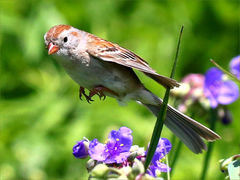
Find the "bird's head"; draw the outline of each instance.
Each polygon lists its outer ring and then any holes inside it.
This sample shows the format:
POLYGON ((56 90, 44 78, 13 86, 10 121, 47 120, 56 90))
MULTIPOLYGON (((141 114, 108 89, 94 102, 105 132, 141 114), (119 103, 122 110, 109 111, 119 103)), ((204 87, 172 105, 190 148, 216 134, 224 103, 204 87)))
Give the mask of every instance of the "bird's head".
POLYGON ((81 40, 79 30, 68 25, 57 25, 55 26, 54 26, 44 35, 45 45, 48 50, 48 54, 50 55, 56 53, 59 55, 63 55, 68 56, 72 50, 77 48, 79 44, 80 38, 81 40))

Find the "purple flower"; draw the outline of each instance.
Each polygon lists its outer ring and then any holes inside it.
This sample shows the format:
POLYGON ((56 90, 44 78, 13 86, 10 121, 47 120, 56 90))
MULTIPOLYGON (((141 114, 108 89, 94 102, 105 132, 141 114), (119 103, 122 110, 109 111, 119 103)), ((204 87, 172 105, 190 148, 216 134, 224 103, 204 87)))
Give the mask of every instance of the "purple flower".
POLYGON ((157 173, 157 171, 163 172, 167 172, 171 170, 172 169, 165 164, 160 162, 160 160, 166 156, 170 151, 172 147, 172 146, 169 140, 165 138, 161 138, 159 141, 156 151, 153 157, 152 162, 148 170, 148 174, 152 176, 156 177, 157 173))
POLYGON ((74 145, 73 150, 73 155, 77 158, 83 159, 87 157, 89 155, 88 152, 88 148, 89 142, 86 140, 81 140, 83 141, 78 141, 76 145, 74 145))
POLYGON ((229 80, 224 80, 224 74, 218 69, 214 67, 212 68, 210 68, 205 75, 204 90, 204 94, 208 99, 210 101, 210 105, 212 108, 216 108, 218 105, 219 104, 226 105, 231 103, 238 99, 239 95, 239 91, 238 87, 233 81, 229 80))
POLYGON ((89 145, 89 154, 92 159, 103 162, 107 164, 116 163, 121 163, 127 160, 127 159, 130 154, 130 149, 132 145, 132 137, 131 133, 132 133, 131 129, 130 129, 126 127, 121 127, 118 131, 114 130, 112 130, 108 137, 108 141, 107 144, 105 144, 99 143, 97 139, 92 140, 89 145))
POLYGON ((162 172, 167 172, 171 170, 171 168, 169 168, 166 164, 158 162, 158 165, 157 166, 153 165, 150 165, 148 170, 147 171, 148 174, 154 177, 157 177, 157 171, 162 172))
POLYGON ((230 69, 231 73, 235 75, 239 80, 240 78, 240 55, 238 56, 233 58, 230 63, 230 69))

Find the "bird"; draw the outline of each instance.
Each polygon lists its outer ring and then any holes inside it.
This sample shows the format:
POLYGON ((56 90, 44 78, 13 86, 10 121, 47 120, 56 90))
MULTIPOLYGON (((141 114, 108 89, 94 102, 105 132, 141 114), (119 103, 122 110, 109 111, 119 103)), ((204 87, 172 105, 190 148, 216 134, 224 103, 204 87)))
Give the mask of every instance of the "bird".
MULTIPOLYGON (((103 39, 85 31, 75 28, 69 25, 61 25, 52 26, 44 36, 45 45, 48 50, 49 55, 55 54, 58 55, 57 61, 62 65, 69 76, 80 86, 79 91, 79 98, 82 99, 83 95, 90 104, 94 95, 98 95, 101 99, 107 96, 115 98, 121 104, 133 100, 143 105, 148 109, 157 117, 163 101, 144 86, 134 71, 137 70, 143 73, 158 83, 166 88, 171 88, 178 87, 179 83, 175 80, 159 74, 144 60, 142 58, 131 51, 116 44, 103 39), (89 89, 89 95, 86 94, 85 89, 89 89)), ((197 154, 207 150, 207 147, 203 140, 214 141, 221 138, 218 134, 169 105, 168 105, 164 124, 193 152, 197 154)))

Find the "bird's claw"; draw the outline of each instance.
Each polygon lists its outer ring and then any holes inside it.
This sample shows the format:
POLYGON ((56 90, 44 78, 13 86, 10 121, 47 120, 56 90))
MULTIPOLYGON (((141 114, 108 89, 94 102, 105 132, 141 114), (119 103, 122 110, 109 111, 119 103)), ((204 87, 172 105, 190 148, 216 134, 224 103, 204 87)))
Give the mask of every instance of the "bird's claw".
POLYGON ((90 105, 92 101, 95 101, 90 98, 92 97, 87 96, 89 97, 86 97, 87 102, 88 102, 90 105))
POLYGON ((79 93, 79 97, 81 101, 82 99, 83 94, 89 104, 91 104, 92 100, 93 102, 94 100, 93 101, 92 98, 94 95, 98 95, 100 99, 101 100, 105 100, 106 98, 106 94, 105 96, 104 91, 115 95, 118 96, 118 94, 111 90, 103 86, 96 86, 96 87, 90 90, 89 95, 86 94, 84 88, 85 87, 80 87, 79 93))
POLYGON ((85 91, 84 87, 80 87, 79 94, 79 96, 80 100, 84 100, 82 98, 83 94, 89 104, 92 104, 90 102, 95 100, 90 99, 92 98, 86 94, 85 91))
POLYGON ((100 100, 104 100, 106 99, 106 95, 104 95, 104 93, 102 91, 96 94, 98 95, 100 100), (103 98, 104 99, 102 99, 102 98, 103 98))
POLYGON ((102 86, 98 86, 90 90, 89 96, 90 98, 94 96, 94 95, 98 95, 100 99, 101 100, 103 96, 103 100, 105 100, 106 97, 103 92, 105 89, 106 88, 102 86))
POLYGON ((86 96, 85 91, 83 87, 80 87, 79 92, 79 99, 82 100, 82 96, 83 94, 86 98, 87 94, 86 96))

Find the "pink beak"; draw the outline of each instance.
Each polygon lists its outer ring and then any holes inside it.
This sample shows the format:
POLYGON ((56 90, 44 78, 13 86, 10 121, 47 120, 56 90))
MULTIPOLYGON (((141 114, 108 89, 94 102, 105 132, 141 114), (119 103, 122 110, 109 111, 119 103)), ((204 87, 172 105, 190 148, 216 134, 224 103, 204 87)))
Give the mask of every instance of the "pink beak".
POLYGON ((48 55, 50 55, 56 53, 59 49, 60 48, 56 45, 54 45, 51 41, 48 46, 48 55))

